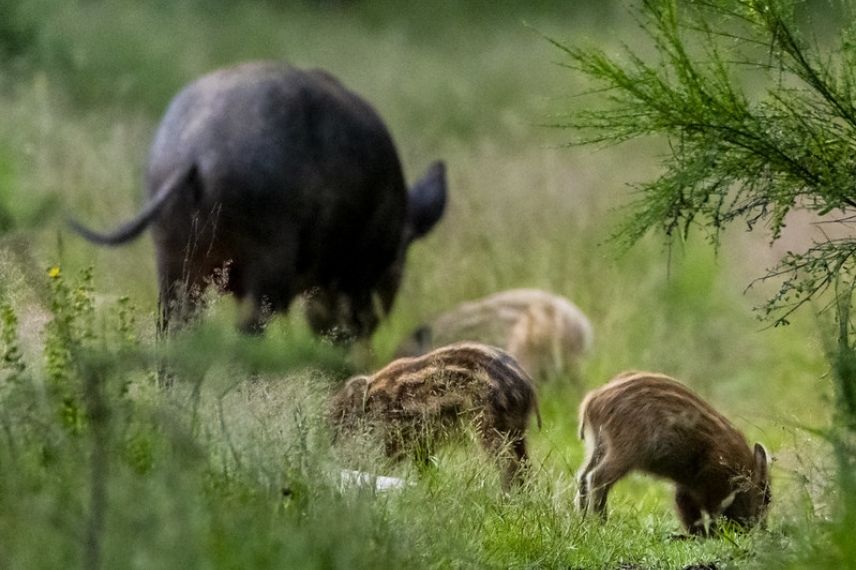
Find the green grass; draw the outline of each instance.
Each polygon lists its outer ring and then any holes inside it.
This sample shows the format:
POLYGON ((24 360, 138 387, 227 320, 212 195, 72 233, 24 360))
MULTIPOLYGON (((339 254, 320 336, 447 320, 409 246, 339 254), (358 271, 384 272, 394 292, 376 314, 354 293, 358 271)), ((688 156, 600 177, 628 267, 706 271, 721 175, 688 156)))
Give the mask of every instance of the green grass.
POLYGON ((97 428, 83 387, 87 379, 100 381, 110 412, 106 421, 106 505, 99 533, 103 568, 214 568, 529 567, 616 568, 623 564, 666 569, 714 561, 722 567, 800 567, 817 558, 835 568, 850 557, 837 525, 828 449, 802 427, 824 427, 830 420, 829 387, 816 321, 806 312, 785 328, 766 330, 750 311, 764 292, 742 290, 771 260, 764 242, 734 233, 717 256, 699 235, 668 254, 655 237, 621 255, 606 242, 627 200, 626 184, 657 174, 655 154, 642 145, 598 151, 558 148, 566 134, 539 126, 568 104, 567 94, 583 86, 553 61, 561 58, 530 26, 554 36, 610 43, 635 32, 633 24, 595 10, 506 2, 487 10, 446 2, 403 10, 395 3, 276 6, 272 3, 168 4, 114 0, 100 3, 20 2, 15 26, 0 27, 8 72, 0 86, 0 290, 15 312, 26 372, 16 380, 7 368, 0 387, 0 568, 66 567, 86 564, 97 428), (155 280, 152 248, 147 238, 122 249, 98 249, 66 232, 64 215, 106 228, 134 214, 142 199, 141 173, 149 140, 164 104, 183 83, 216 66, 261 56, 329 69, 375 105, 391 128, 411 180, 435 157, 449 164, 449 213, 433 233, 412 248, 403 287, 391 317, 374 337, 369 368, 386 364, 400 339, 422 321, 460 302, 511 287, 536 285, 568 296, 589 315, 595 327, 595 346, 578 383, 559 378, 540 393, 545 429, 531 433, 535 470, 529 485, 505 497, 492 464, 468 447, 440 451, 437 468, 420 475, 409 465, 387 465, 376 448, 331 449, 323 411, 328 391, 362 363, 310 338, 298 312, 277 320, 264 340, 240 339, 231 326, 236 312, 230 298, 215 299, 201 329, 175 340, 166 355, 154 343, 155 280), (573 474, 583 458, 576 432, 576 410, 583 392, 627 368, 664 371, 689 383, 777 456, 770 530, 706 541, 669 541, 678 528, 667 484, 636 475, 616 485, 606 525, 580 519, 572 510, 573 474), (407 477, 416 484, 399 493, 380 496, 338 489, 338 468, 345 466, 407 477), (64 338, 45 333, 55 295, 46 270, 57 263, 70 290, 59 313, 73 324, 64 338), (68 402, 84 419, 77 430, 58 412, 62 397, 50 371, 57 368, 67 373, 59 385, 72 394, 68 402), (73 302, 79 271, 93 266, 92 311, 73 302), (163 392, 153 382, 162 358, 171 359, 177 385, 163 392))

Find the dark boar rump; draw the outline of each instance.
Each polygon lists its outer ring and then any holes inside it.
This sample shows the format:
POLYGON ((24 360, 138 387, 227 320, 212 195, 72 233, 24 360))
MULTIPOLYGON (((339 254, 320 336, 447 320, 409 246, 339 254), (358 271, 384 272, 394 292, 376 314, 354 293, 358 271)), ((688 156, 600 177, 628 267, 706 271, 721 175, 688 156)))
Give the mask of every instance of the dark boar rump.
POLYGON ((382 316, 390 310, 398 289, 409 244, 428 233, 444 213, 446 198, 445 166, 436 161, 408 193, 393 139, 373 108, 327 73, 315 70, 306 71, 271 62, 253 62, 213 72, 188 85, 173 99, 159 127, 150 151, 146 173, 149 201, 134 219, 108 234, 96 233, 72 221, 73 228, 92 242, 113 246, 133 240, 150 225, 154 239, 159 279, 160 331, 167 332, 171 318, 183 323, 195 310, 201 292, 219 271, 218 284, 246 303, 240 326, 248 332, 260 332, 271 312, 286 311, 296 294, 307 293, 307 316, 315 332, 349 338, 370 336, 382 316))

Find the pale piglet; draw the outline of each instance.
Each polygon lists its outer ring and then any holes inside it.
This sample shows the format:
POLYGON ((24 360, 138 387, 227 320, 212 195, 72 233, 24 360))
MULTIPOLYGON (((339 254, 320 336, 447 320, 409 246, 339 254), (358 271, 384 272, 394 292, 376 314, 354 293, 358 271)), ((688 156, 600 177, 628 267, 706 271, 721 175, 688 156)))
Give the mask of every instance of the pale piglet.
POLYGON ((500 347, 509 352, 534 379, 539 380, 569 373, 576 375, 576 367, 580 359, 591 347, 593 340, 592 325, 584 313, 565 297, 538 289, 514 289, 493 294, 480 299, 461 303, 414 330, 397 349, 397 356, 412 356, 424 354, 434 347, 465 340, 481 342, 500 347))

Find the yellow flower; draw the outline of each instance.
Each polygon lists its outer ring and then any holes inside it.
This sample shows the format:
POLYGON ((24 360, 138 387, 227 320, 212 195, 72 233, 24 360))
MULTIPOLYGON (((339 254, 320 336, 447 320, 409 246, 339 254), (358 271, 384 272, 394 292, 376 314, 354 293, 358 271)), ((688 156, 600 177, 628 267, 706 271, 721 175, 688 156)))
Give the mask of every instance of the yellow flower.
POLYGON ((61 275, 61 271, 59 266, 52 266, 48 271, 48 276, 53 279, 58 279, 61 275))

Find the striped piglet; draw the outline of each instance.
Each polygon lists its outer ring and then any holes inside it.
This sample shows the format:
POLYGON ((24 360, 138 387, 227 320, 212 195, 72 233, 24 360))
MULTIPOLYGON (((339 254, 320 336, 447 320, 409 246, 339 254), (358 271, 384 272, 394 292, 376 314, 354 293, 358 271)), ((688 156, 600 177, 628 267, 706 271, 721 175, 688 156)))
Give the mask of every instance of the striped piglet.
POLYGON ((399 459, 411 452, 419 459, 426 460, 437 445, 469 425, 473 427, 483 448, 500 463, 504 488, 518 481, 528 460, 525 435, 533 411, 540 427, 535 391, 528 375, 510 355, 499 349, 479 343, 463 342, 440 348, 420 357, 397 359, 371 376, 352 377, 334 397, 331 406, 331 419, 337 434, 352 433, 362 427, 372 430, 382 438, 388 457, 399 459))

